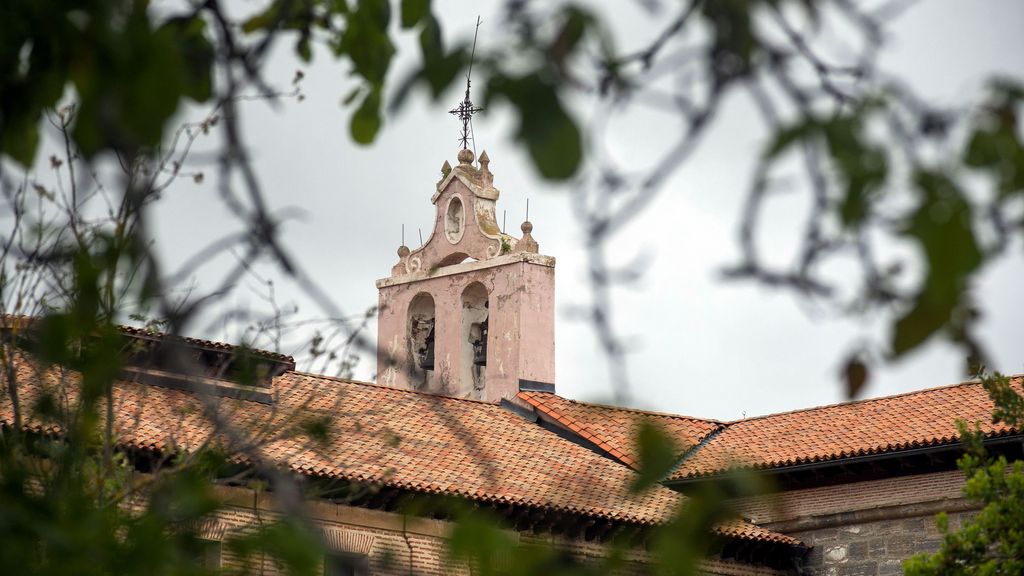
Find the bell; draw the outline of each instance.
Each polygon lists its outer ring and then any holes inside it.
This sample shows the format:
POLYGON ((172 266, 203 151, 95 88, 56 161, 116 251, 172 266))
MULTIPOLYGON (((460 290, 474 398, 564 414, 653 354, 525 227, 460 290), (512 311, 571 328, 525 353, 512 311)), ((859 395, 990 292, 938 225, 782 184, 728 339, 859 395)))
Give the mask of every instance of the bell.
POLYGON ((434 329, 432 325, 425 341, 424 348, 421 353, 420 368, 424 370, 433 370, 435 361, 434 348, 434 329))
POLYGON ((473 363, 477 366, 486 366, 487 362, 487 348, 488 324, 486 320, 481 324, 480 331, 480 339, 473 344, 474 354, 473 363))

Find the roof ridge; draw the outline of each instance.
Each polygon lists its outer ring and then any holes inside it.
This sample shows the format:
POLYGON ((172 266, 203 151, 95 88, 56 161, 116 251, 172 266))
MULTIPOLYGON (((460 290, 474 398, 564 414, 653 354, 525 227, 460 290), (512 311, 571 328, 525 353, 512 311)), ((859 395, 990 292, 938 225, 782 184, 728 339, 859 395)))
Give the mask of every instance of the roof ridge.
POLYGON ((697 455, 703 448, 709 444, 723 432, 728 428, 724 425, 711 431, 705 436, 695 445, 684 451, 679 457, 677 461, 670 471, 662 478, 662 483, 669 481, 675 477, 683 468, 689 460, 697 455))
MULTIPOLYGON (((956 383, 936 386, 884 396, 860 399, 783 411, 721 422, 727 427, 751 421, 786 415, 852 405, 861 404, 936 392, 942 390, 947 390, 959 387, 964 387, 980 385, 982 380, 977 378, 956 383)), ((1006 375, 1011 381, 1020 381, 1024 378, 1024 374, 1006 375)))
MULTIPOLYGON (((547 412, 567 430, 576 434, 585 440, 592 443, 606 452, 613 458, 634 471, 640 472, 634 465, 639 464, 630 455, 625 453, 608 443, 606 438, 600 437, 586 422, 582 422, 544 402, 538 401, 534 408, 547 412), (573 430, 574 425, 579 431, 573 430)), ((532 405, 529 398, 524 400, 532 405)), ((556 395, 552 395, 559 398, 563 398, 556 395)))
POLYGON ((411 394, 439 399, 466 402, 491 406, 500 408, 499 403, 476 399, 455 397, 427 391, 398 388, 384 384, 321 374, 299 370, 287 370, 274 379, 284 377, 290 374, 318 379, 388 390, 403 394, 411 394))
POLYGON ((195 337, 173 332, 168 332, 123 324, 114 324, 123 335, 146 337, 179 339, 186 343, 220 349, 224 347, 232 352, 239 350, 247 349, 256 354, 271 359, 286 361, 294 364, 295 360, 293 356, 279 352, 244 344, 234 344, 224 341, 195 337))
POLYGON ((714 419, 697 417, 680 414, 629 407, 622 407, 609 404, 573 399, 562 396, 552 392, 532 391, 521 391, 520 394, 548 394, 559 398, 568 402, 601 408, 638 413, 653 416, 677 419, 682 419, 699 422, 723 425, 729 422, 714 419))
MULTIPOLYGON (((238 350, 247 349, 254 353, 267 359, 295 363, 294 356, 280 352, 243 344, 234 344, 225 341, 189 336, 184 334, 131 325, 126 323, 111 323, 123 336, 137 336, 141 337, 178 339, 186 343, 234 352, 238 350)), ((0 317, 0 327, 7 328, 27 328, 39 322, 42 317, 23 314, 14 314, 2 313, 0 317)))

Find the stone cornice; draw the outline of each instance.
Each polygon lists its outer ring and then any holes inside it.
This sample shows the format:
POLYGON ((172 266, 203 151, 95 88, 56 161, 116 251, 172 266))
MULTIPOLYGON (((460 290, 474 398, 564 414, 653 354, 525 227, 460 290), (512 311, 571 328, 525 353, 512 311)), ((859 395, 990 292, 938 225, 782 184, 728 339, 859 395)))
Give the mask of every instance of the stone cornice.
POLYGON ((413 273, 380 279, 376 281, 377 288, 405 284, 431 278, 442 277, 517 263, 521 262, 549 267, 555 267, 555 257, 538 254, 520 252, 499 256, 485 260, 469 262, 447 266, 433 270, 424 270, 413 273))

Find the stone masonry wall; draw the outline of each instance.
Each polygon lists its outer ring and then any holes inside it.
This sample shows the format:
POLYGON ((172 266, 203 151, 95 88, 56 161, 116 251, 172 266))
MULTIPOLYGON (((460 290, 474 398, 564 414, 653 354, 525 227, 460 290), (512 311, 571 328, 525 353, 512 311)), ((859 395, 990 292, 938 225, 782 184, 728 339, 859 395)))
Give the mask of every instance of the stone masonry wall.
MULTIPOLYGON (((933 553, 938 549, 941 539, 933 514, 924 517, 902 518, 789 533, 812 547, 805 561, 806 574, 817 576, 886 576, 903 574, 902 561, 921 552, 933 553)), ((949 515, 951 528, 958 526, 971 512, 956 512, 949 515)))
POLYGON ((941 541, 934 517, 940 510, 949 513, 951 528, 974 512, 973 505, 961 497, 964 475, 958 470, 946 471, 781 492, 770 496, 737 500, 735 504, 742 514, 760 526, 795 537, 811 547, 804 566, 804 573, 813 576, 881 576, 902 574, 902 561, 918 553, 936 551, 941 541))

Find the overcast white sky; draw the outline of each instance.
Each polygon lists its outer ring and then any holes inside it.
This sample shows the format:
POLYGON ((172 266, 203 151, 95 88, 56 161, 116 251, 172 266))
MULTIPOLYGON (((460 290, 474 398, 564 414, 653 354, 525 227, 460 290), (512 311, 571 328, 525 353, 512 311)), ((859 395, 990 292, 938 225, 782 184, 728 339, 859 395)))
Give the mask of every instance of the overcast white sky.
MULTIPOLYGON (((848 320, 820 311, 790 294, 720 280, 717 272, 737 254, 735 239, 740 204, 761 134, 753 128, 749 108, 737 99, 721 115, 699 151, 634 227, 616 240, 617 256, 626 259, 640 251, 653 257, 644 283, 616 295, 615 320, 621 333, 631 338, 632 405, 721 420, 842 401, 837 368, 852 344, 862 339, 886 342, 879 319, 848 320)), ((345 311, 357 313, 376 303, 375 280, 389 274, 405 223, 407 243, 415 247, 417 227, 428 237, 433 213, 430 197, 444 160, 455 162, 457 123, 445 112, 462 97, 456 89, 437 107, 420 96, 388 123, 373 147, 358 147, 348 139, 347 114, 338 104, 350 86, 341 67, 324 58, 306 70, 305 101, 273 109, 259 102, 247 106, 245 131, 272 206, 298 209, 303 215, 286 225, 286 242, 298 260, 345 311)), ((496 107, 476 117, 477 150, 487 149, 510 232, 519 228, 527 197, 541 252, 557 257, 557 391, 566 397, 609 401, 612 390, 590 327, 566 312, 587 299, 580 232, 567 193, 540 179, 512 139, 508 110, 496 107)), ((918 3, 894 24, 885 67, 901 74, 936 102, 949 103, 977 93, 978 81, 989 71, 1004 71, 1024 78, 1024 3, 1013 1, 931 1, 918 3)), ((1015 245, 1001 262, 985 270, 975 288, 986 313, 981 335, 1002 372, 1024 372, 1021 328, 1024 324, 1022 246, 1015 245)), ((179 262, 219 234, 238 227, 216 197, 216 187, 209 178, 201 186, 186 181, 172 189, 157 210, 156 235, 168 264, 179 262)), ((875 371, 866 394, 883 395, 960 381, 963 363, 959 350, 935 342, 900 363, 875 371)), ((451 39, 470 36, 477 8, 483 15, 482 42, 488 42, 488 27, 500 26, 496 3, 448 2, 435 3, 451 39)), ((659 126, 641 118, 622 127, 621 158, 642 158, 659 126)), ((765 231, 770 245, 783 245, 799 219, 800 203, 774 207, 775 226, 765 231)), ((287 85, 298 62, 284 49, 272 63, 270 76, 287 85)), ((278 283, 279 301, 297 303, 303 316, 321 314, 290 285, 278 283)), ((649 30, 659 19, 632 13, 619 19, 626 36, 649 30)), ((367 379, 375 372, 375 359, 364 357, 356 375, 367 379)), ((258 306, 258 297, 242 293, 237 302, 258 306)), ((211 277, 204 272, 195 279, 201 285, 211 277)), ((405 50, 394 68, 403 71, 405 50)))

